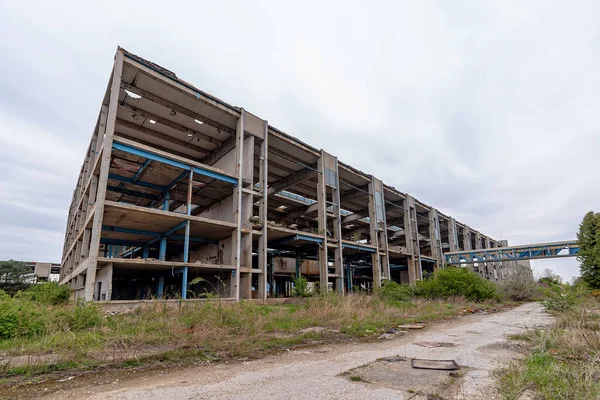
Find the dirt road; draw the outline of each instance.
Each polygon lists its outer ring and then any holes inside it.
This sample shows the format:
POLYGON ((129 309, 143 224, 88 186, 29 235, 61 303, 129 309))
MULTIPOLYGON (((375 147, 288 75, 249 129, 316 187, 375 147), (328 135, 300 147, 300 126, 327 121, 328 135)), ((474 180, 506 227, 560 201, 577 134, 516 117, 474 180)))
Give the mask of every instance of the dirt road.
POLYGON ((499 398, 495 392, 492 371, 519 355, 505 336, 552 323, 552 319, 544 312, 539 304, 529 303, 508 311, 486 315, 469 315, 447 323, 435 324, 421 331, 413 331, 390 340, 382 340, 376 343, 354 343, 315 347, 308 350, 296 350, 251 361, 192 367, 175 370, 142 372, 139 377, 123 379, 113 376, 109 381, 95 382, 93 386, 70 388, 72 382, 64 382, 64 388, 44 398, 71 399, 262 399, 268 398, 287 399, 424 399, 433 394, 448 398, 480 399, 485 398, 499 398), (410 367, 410 360, 402 361, 402 357, 432 359, 454 359, 461 367, 459 374, 449 375, 448 371, 417 370, 410 367), (428 348, 413 344, 422 341, 443 343, 443 347, 428 348), (380 358, 399 355, 398 362, 376 361, 380 358))

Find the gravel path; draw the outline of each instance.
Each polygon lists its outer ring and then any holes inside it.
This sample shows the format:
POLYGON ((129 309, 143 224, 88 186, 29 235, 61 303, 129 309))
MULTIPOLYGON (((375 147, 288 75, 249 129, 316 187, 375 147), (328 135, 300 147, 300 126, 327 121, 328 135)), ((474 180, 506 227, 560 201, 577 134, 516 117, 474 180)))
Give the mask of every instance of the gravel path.
MULTIPOLYGON (((63 390, 50 394, 45 398, 76 399, 170 399, 262 399, 268 398, 287 399, 418 399, 427 397, 379 384, 352 381, 342 374, 383 357, 398 355, 409 358, 442 359, 454 359, 463 369, 462 377, 455 382, 451 398, 479 399, 496 398, 492 370, 518 356, 506 341, 507 336, 533 328, 551 324, 552 320, 537 303, 528 303, 508 311, 486 315, 468 315, 446 323, 433 324, 422 331, 414 331, 396 338, 375 343, 351 343, 316 347, 305 350, 296 350, 251 361, 184 368, 174 371, 152 371, 131 379, 120 381, 116 379, 90 387, 69 389, 67 382, 63 390), (426 348, 413 344, 421 341, 454 343, 451 347, 426 348)), ((401 383, 403 376, 397 376, 401 383)))

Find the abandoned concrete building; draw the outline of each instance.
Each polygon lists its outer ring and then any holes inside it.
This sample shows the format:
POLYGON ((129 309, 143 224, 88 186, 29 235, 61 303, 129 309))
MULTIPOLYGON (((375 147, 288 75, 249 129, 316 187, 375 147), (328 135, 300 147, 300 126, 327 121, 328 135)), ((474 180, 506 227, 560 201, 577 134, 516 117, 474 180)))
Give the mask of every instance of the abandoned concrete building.
MULTIPOLYGON (((211 292, 232 300, 289 296, 294 275, 301 275, 320 288, 342 292, 377 287, 386 279, 412 284, 443 264, 443 252, 495 248, 502 244, 426 204, 339 160, 335 157, 269 125, 266 120, 197 89, 168 70, 119 48, 99 115, 73 195, 67 223, 59 282, 71 286, 73 297, 89 300, 121 300, 201 297, 211 292)), ((476 269, 489 279, 501 279, 502 264, 489 263, 476 269)))

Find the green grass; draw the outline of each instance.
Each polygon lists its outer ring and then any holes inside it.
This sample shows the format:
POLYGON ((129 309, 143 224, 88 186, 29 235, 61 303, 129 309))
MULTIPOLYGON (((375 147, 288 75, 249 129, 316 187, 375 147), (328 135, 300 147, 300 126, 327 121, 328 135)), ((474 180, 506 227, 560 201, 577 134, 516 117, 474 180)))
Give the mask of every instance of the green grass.
POLYGON ((514 361, 506 368, 499 371, 499 388, 504 399, 518 399, 523 391, 532 389, 540 399, 600 399, 600 303, 596 300, 584 297, 579 293, 566 293, 562 297, 561 292, 579 289, 566 288, 553 290, 548 294, 550 301, 545 301, 546 307, 556 316, 556 324, 552 328, 530 331, 522 334, 510 336, 512 340, 526 341, 530 347, 529 353, 524 360, 514 361), (571 296, 577 296, 576 301, 571 296))
MULTIPOLYGON (((345 340, 352 338, 371 339, 397 325, 421 321, 430 322, 454 317, 463 309, 483 305, 457 297, 438 299, 413 298, 402 300, 375 295, 357 294, 346 296, 324 294, 303 299, 294 304, 278 305, 259 305, 252 302, 182 302, 174 306, 164 302, 156 302, 152 309, 139 310, 128 314, 106 315, 97 307, 88 304, 68 305, 42 303, 23 296, 15 298, 0 297, 0 307, 7 311, 7 321, 14 321, 13 314, 27 308, 31 311, 36 329, 12 329, 0 341, 0 352, 4 357, 37 356, 37 364, 17 366, 0 366, 0 377, 28 376, 71 369, 86 370, 109 366, 116 368, 148 365, 157 362, 181 363, 190 360, 212 360, 258 356, 265 353, 307 344, 345 340), (58 356, 60 363, 43 362, 44 355, 58 356), (300 331, 309 327, 324 327, 323 331, 304 333, 300 331)), ((490 301, 483 306, 498 307, 498 303, 490 301)), ((44 298, 53 298, 43 291, 44 298)))

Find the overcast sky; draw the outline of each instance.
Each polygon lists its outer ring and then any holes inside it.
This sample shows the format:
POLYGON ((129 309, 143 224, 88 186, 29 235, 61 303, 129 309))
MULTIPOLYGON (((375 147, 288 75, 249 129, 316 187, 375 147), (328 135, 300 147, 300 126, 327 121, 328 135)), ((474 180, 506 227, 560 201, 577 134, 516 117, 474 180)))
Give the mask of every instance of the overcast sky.
MULTIPOLYGON (((513 244, 573 239, 584 212, 600 209, 600 2, 594 1, 369 1, 301 1, 292 6, 282 1, 167 1, 80 1, 70 5, 45 1, 0 1, 0 260, 9 258, 59 262, 70 199, 108 81, 117 45, 162 65, 202 89, 269 120, 271 124, 408 193, 496 239, 507 239, 513 244)), ((534 269, 552 268, 566 279, 578 274, 578 263, 572 259, 535 261, 534 269)))

